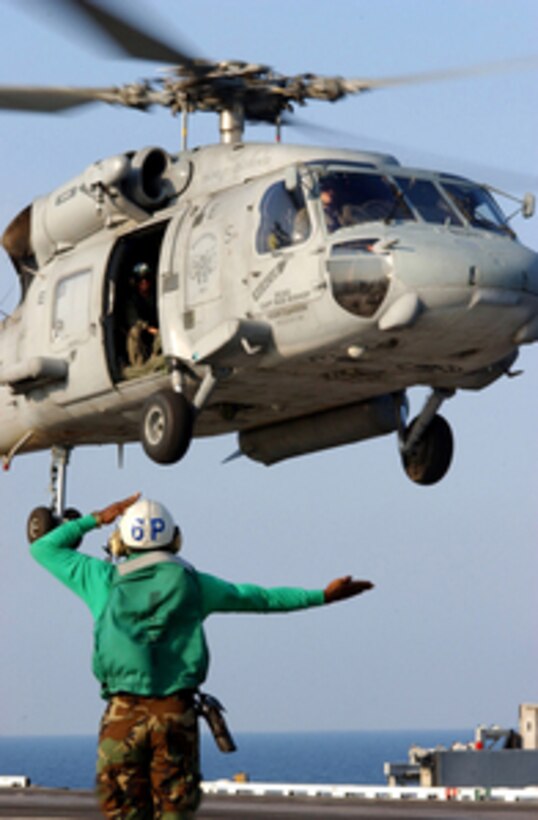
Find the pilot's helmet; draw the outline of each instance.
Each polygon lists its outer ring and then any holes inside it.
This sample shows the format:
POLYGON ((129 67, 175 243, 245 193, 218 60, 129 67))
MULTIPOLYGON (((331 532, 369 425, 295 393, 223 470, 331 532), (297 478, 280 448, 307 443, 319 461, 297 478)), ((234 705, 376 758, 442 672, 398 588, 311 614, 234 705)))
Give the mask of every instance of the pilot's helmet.
POLYGON ((144 279, 149 277, 151 272, 150 267, 147 262, 139 262, 134 265, 132 271, 132 275, 135 280, 139 280, 144 279))
POLYGON ((334 174, 328 174, 321 177, 319 181, 319 193, 329 193, 333 195, 337 193, 339 188, 339 182, 334 174))
POLYGON ((119 525, 119 532, 121 540, 126 547, 133 550, 169 549, 175 552, 179 551, 181 544, 181 533, 171 514, 164 505, 159 502, 147 499, 140 499, 127 510, 121 519, 119 525))

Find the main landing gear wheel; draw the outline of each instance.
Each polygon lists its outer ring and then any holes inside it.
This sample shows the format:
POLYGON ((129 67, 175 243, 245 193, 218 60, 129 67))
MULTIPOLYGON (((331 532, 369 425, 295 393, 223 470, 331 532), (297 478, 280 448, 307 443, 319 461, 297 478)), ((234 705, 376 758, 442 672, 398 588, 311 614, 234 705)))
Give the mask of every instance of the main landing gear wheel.
MULTIPOLYGON (((409 478, 416 483, 423 485, 433 485, 442 479, 448 470, 451 462, 454 448, 452 431, 449 424, 442 416, 437 414, 433 418, 417 442, 413 445, 411 451, 402 453, 402 460, 405 471, 409 478)), ((417 421, 416 417, 411 423, 406 432, 406 439, 410 435, 417 421)))
POLYGON ((158 392, 147 400, 143 409, 140 432, 140 438, 146 454, 153 460, 161 464, 171 464, 180 460, 186 453, 192 439, 195 414, 191 404, 182 393, 178 393, 170 390, 158 392))

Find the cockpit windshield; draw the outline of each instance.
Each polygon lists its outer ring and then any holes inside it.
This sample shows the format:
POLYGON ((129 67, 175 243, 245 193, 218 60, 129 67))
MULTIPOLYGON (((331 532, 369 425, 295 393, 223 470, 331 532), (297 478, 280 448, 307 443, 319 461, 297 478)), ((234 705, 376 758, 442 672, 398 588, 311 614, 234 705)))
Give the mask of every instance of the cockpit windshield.
POLYGON ((398 185, 405 195, 406 199, 424 221, 435 224, 462 226, 462 221, 447 200, 433 182, 429 180, 412 177, 395 176, 398 185))
POLYGON ((484 188, 464 180, 451 182, 442 180, 441 184, 451 201, 458 210, 473 227, 494 232, 513 234, 499 206, 489 192, 484 188))
POLYGON ((388 222, 414 219, 412 212, 406 203, 402 193, 392 181, 380 174, 346 171, 330 171, 319 176, 319 196, 325 219, 327 230, 332 232, 338 229, 375 221, 384 221, 388 222))

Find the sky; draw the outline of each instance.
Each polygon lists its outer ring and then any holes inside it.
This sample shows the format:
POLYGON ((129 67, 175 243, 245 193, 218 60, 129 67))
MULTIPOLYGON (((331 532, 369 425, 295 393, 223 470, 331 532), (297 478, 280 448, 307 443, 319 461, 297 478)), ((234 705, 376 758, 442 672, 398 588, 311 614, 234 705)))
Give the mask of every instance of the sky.
MULTIPOLYGON (((183 555, 201 569, 231 580, 319 588, 343 573, 373 580, 377 588, 363 596, 334 606, 287 615, 215 615, 206 624, 213 659, 206 689, 224 701, 234 731, 472 728, 481 723, 516 727, 518 703, 538 701, 537 582, 537 348, 524 348, 516 365, 524 375, 500 380, 482 392, 456 394, 443 409, 457 440, 454 461, 446 479, 432 487, 416 487, 402 473, 394 435, 265 467, 243 458, 223 466, 222 461, 237 448, 234 436, 195 441, 183 462, 167 469, 148 461, 139 445, 128 445, 122 469, 114 447, 79 448, 71 455, 67 502, 87 513, 139 489, 173 509, 184 535, 183 555)), ((161 32, 192 42, 204 56, 261 61, 289 74, 309 71, 350 76, 386 76, 524 57, 535 53, 538 7, 534 0, 374 0, 349 0, 335 4, 313 0, 142 0, 130 5, 161 32)), ((0 735, 93 734, 103 706, 90 667, 92 624, 84 605, 30 560, 24 534, 29 510, 49 501, 49 453, 18 457, 0 479, 0 735)), ((537 69, 378 92, 332 105, 313 104, 299 115, 318 130, 284 133, 289 142, 391 150, 402 162, 467 173, 517 193, 538 190, 537 69)), ((179 123, 164 112, 151 116, 101 107, 60 117, 0 113, 0 226, 38 195, 49 192, 99 158, 149 144, 179 150, 179 123)), ((27 0, 0 0, 0 84, 110 85, 156 74, 154 65, 114 59, 81 39, 27 0)), ((9 313, 19 297, 16 277, 5 254, 0 261, 0 307, 9 313)), ((217 141, 217 121, 208 114, 192 119, 190 146, 217 141)), ((527 222, 516 216, 513 225, 523 243, 538 251, 538 216, 527 222)), ((100 556, 105 532, 89 535, 83 549, 100 556)), ((271 130, 261 127, 246 132, 251 139, 272 140, 271 130)), ((424 392, 410 391, 412 410, 419 410, 424 392)))

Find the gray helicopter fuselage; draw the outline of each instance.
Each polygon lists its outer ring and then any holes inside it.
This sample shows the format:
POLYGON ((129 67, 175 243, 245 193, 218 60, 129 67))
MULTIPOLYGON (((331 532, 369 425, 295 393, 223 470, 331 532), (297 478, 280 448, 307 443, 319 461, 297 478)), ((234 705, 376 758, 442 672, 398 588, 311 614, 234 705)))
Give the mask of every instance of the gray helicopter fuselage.
POLYGON ((156 391, 170 386, 170 364, 181 377, 178 386, 192 399, 208 369, 219 375, 214 392, 196 421, 195 436, 246 430, 394 394, 419 383, 444 390, 484 388, 510 368, 520 345, 538 339, 538 256, 518 242, 486 190, 458 177, 402 167, 391 156, 299 146, 242 144, 209 146, 172 157, 156 149, 106 160, 32 205, 23 251, 9 249, 23 281, 23 296, 16 310, 0 326, 0 452, 5 455, 59 445, 137 441, 142 403, 156 391), (141 259, 153 267, 157 317, 162 349, 154 361, 137 369, 128 362, 124 304, 130 299, 132 265, 141 259), (349 196, 347 218, 329 226, 320 191, 329 185, 340 185, 340 197, 349 196))

